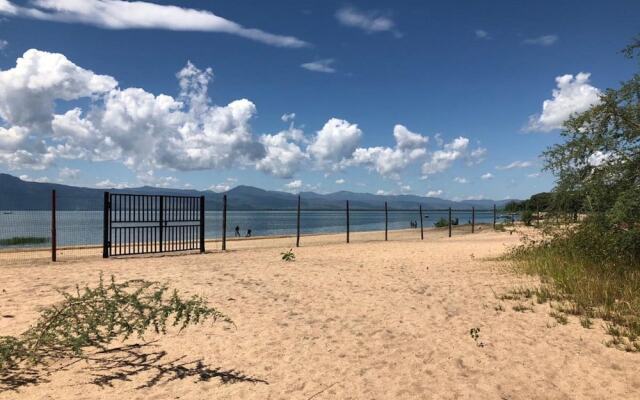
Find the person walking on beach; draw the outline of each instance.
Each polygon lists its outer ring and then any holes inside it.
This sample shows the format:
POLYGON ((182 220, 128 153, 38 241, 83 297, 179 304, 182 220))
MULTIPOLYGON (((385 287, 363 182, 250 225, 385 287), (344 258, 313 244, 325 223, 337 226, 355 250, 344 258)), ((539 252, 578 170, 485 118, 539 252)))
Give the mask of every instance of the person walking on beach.
POLYGON ((241 227, 237 226, 235 228, 235 237, 239 237, 241 236, 240 232, 240 228, 241 227))
POLYGON ((253 230, 249 229, 247 231, 246 237, 251 237, 252 233, 252 231, 253 230))

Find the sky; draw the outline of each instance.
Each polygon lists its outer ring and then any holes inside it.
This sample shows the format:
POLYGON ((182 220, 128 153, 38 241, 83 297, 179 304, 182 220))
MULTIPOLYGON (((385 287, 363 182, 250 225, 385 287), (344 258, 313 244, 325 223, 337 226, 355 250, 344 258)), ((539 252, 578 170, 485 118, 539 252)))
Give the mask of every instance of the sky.
POLYGON ((633 0, 591 1, 392 1, 197 1, 43 0, 21 1, 0 0, 0 171, 31 180, 103 188, 145 185, 223 191, 242 184, 275 190, 329 192, 344 190, 385 194, 416 194, 457 200, 523 198, 553 188, 554 177, 542 169, 541 152, 562 140, 559 129, 568 117, 598 102, 600 92, 630 77, 638 65, 619 53, 639 31, 640 2, 633 0))

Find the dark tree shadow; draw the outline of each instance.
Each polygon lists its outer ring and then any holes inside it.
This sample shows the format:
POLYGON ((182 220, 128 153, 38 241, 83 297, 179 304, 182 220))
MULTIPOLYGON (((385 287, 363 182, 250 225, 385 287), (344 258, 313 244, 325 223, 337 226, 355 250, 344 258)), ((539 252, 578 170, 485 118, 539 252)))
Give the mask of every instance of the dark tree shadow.
POLYGON ((16 370, 0 376, 0 392, 10 390, 16 391, 23 386, 34 385, 45 382, 44 376, 60 371, 66 370, 80 362, 87 364, 83 368, 91 374, 92 378, 89 383, 104 387, 113 387, 116 382, 122 382, 131 381, 142 374, 151 376, 140 385, 135 388, 139 389, 148 388, 164 382, 168 382, 194 377, 196 382, 203 382, 218 379, 225 384, 230 384, 243 382, 258 384, 269 384, 266 380, 250 376, 233 369, 213 368, 205 364, 202 359, 192 360, 187 360, 187 355, 172 359, 167 359, 167 352, 158 349, 152 341, 151 343, 129 345, 95 352, 55 368, 43 368, 39 370, 16 370))

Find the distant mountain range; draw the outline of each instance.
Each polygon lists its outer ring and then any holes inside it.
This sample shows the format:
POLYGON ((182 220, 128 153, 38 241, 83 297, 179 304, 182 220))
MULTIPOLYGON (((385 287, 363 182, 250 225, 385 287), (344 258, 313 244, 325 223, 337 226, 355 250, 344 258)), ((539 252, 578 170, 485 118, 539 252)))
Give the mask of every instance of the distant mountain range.
MULTIPOLYGON (((167 189, 145 186, 136 188, 118 189, 96 189, 49 183, 28 182, 8 174, 0 174, 0 210, 49 210, 51 203, 51 191, 55 189, 57 194, 57 209, 62 210, 102 210, 104 191, 115 193, 156 194, 194 196, 205 196, 205 208, 209 210, 222 208, 222 195, 226 194, 228 198, 228 210, 253 210, 270 209, 274 210, 293 209, 297 206, 297 195, 286 192, 265 190, 249 186, 238 186, 224 193, 182 189, 167 189)), ((458 202, 432 197, 424 197, 412 195, 378 195, 345 191, 334 192, 336 193, 322 194, 311 192, 300 192, 302 209, 344 209, 346 200, 350 200, 350 207, 357 209, 382 209, 386 200, 390 209, 404 209, 417 208, 420 203, 426 209, 444 209, 449 207, 463 209, 474 207, 484 209, 492 208, 495 203, 499 209, 512 200, 467 200, 458 202)))

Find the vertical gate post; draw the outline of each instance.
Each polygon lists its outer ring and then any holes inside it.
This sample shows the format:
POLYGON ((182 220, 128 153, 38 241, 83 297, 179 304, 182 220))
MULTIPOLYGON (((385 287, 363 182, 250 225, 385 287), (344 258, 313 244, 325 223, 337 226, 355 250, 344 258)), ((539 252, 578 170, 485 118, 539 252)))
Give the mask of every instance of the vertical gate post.
POLYGON ((163 252, 164 229, 164 196, 160 194, 159 201, 159 252, 163 252))
POLYGON ((56 216, 56 207, 57 209, 56 200, 56 190, 52 190, 51 214, 51 258, 54 263, 56 261, 57 245, 57 237, 56 216))
POLYGON ((109 250, 110 244, 108 239, 109 237, 108 232, 110 228, 109 224, 110 195, 109 192, 104 192, 103 218, 103 258, 109 258, 109 250))
POLYGON ((421 239, 422 240, 424 240, 423 220, 423 216, 422 207, 420 203, 419 208, 420 225, 421 239))
POLYGON ((298 195, 297 208, 296 232, 296 247, 300 247, 300 227, 301 207, 301 200, 300 195, 298 195))
POLYGON ((493 208, 493 228, 495 231, 496 227, 496 220, 497 216, 496 211, 496 206, 494 203, 493 208))
POLYGON ((227 194, 223 195, 223 205, 222 226, 222 250, 226 250, 226 241, 227 219, 227 194))
POLYGON ((385 210, 385 241, 389 240, 388 239, 388 210, 387 203, 386 200, 384 205, 385 207, 384 212, 385 210))
POLYGON ((451 237, 452 235, 452 211, 451 207, 449 207, 448 212, 448 237, 451 237))
POLYGON ((200 228, 199 226, 200 232, 200 253, 204 253, 205 251, 205 196, 201 196, 200 199, 200 228))
POLYGON ((472 228, 471 232, 474 233, 475 231, 475 207, 472 207, 472 228))
POLYGON ((346 204, 346 242, 349 243, 350 241, 350 230, 349 211, 349 202, 347 199, 346 204))

